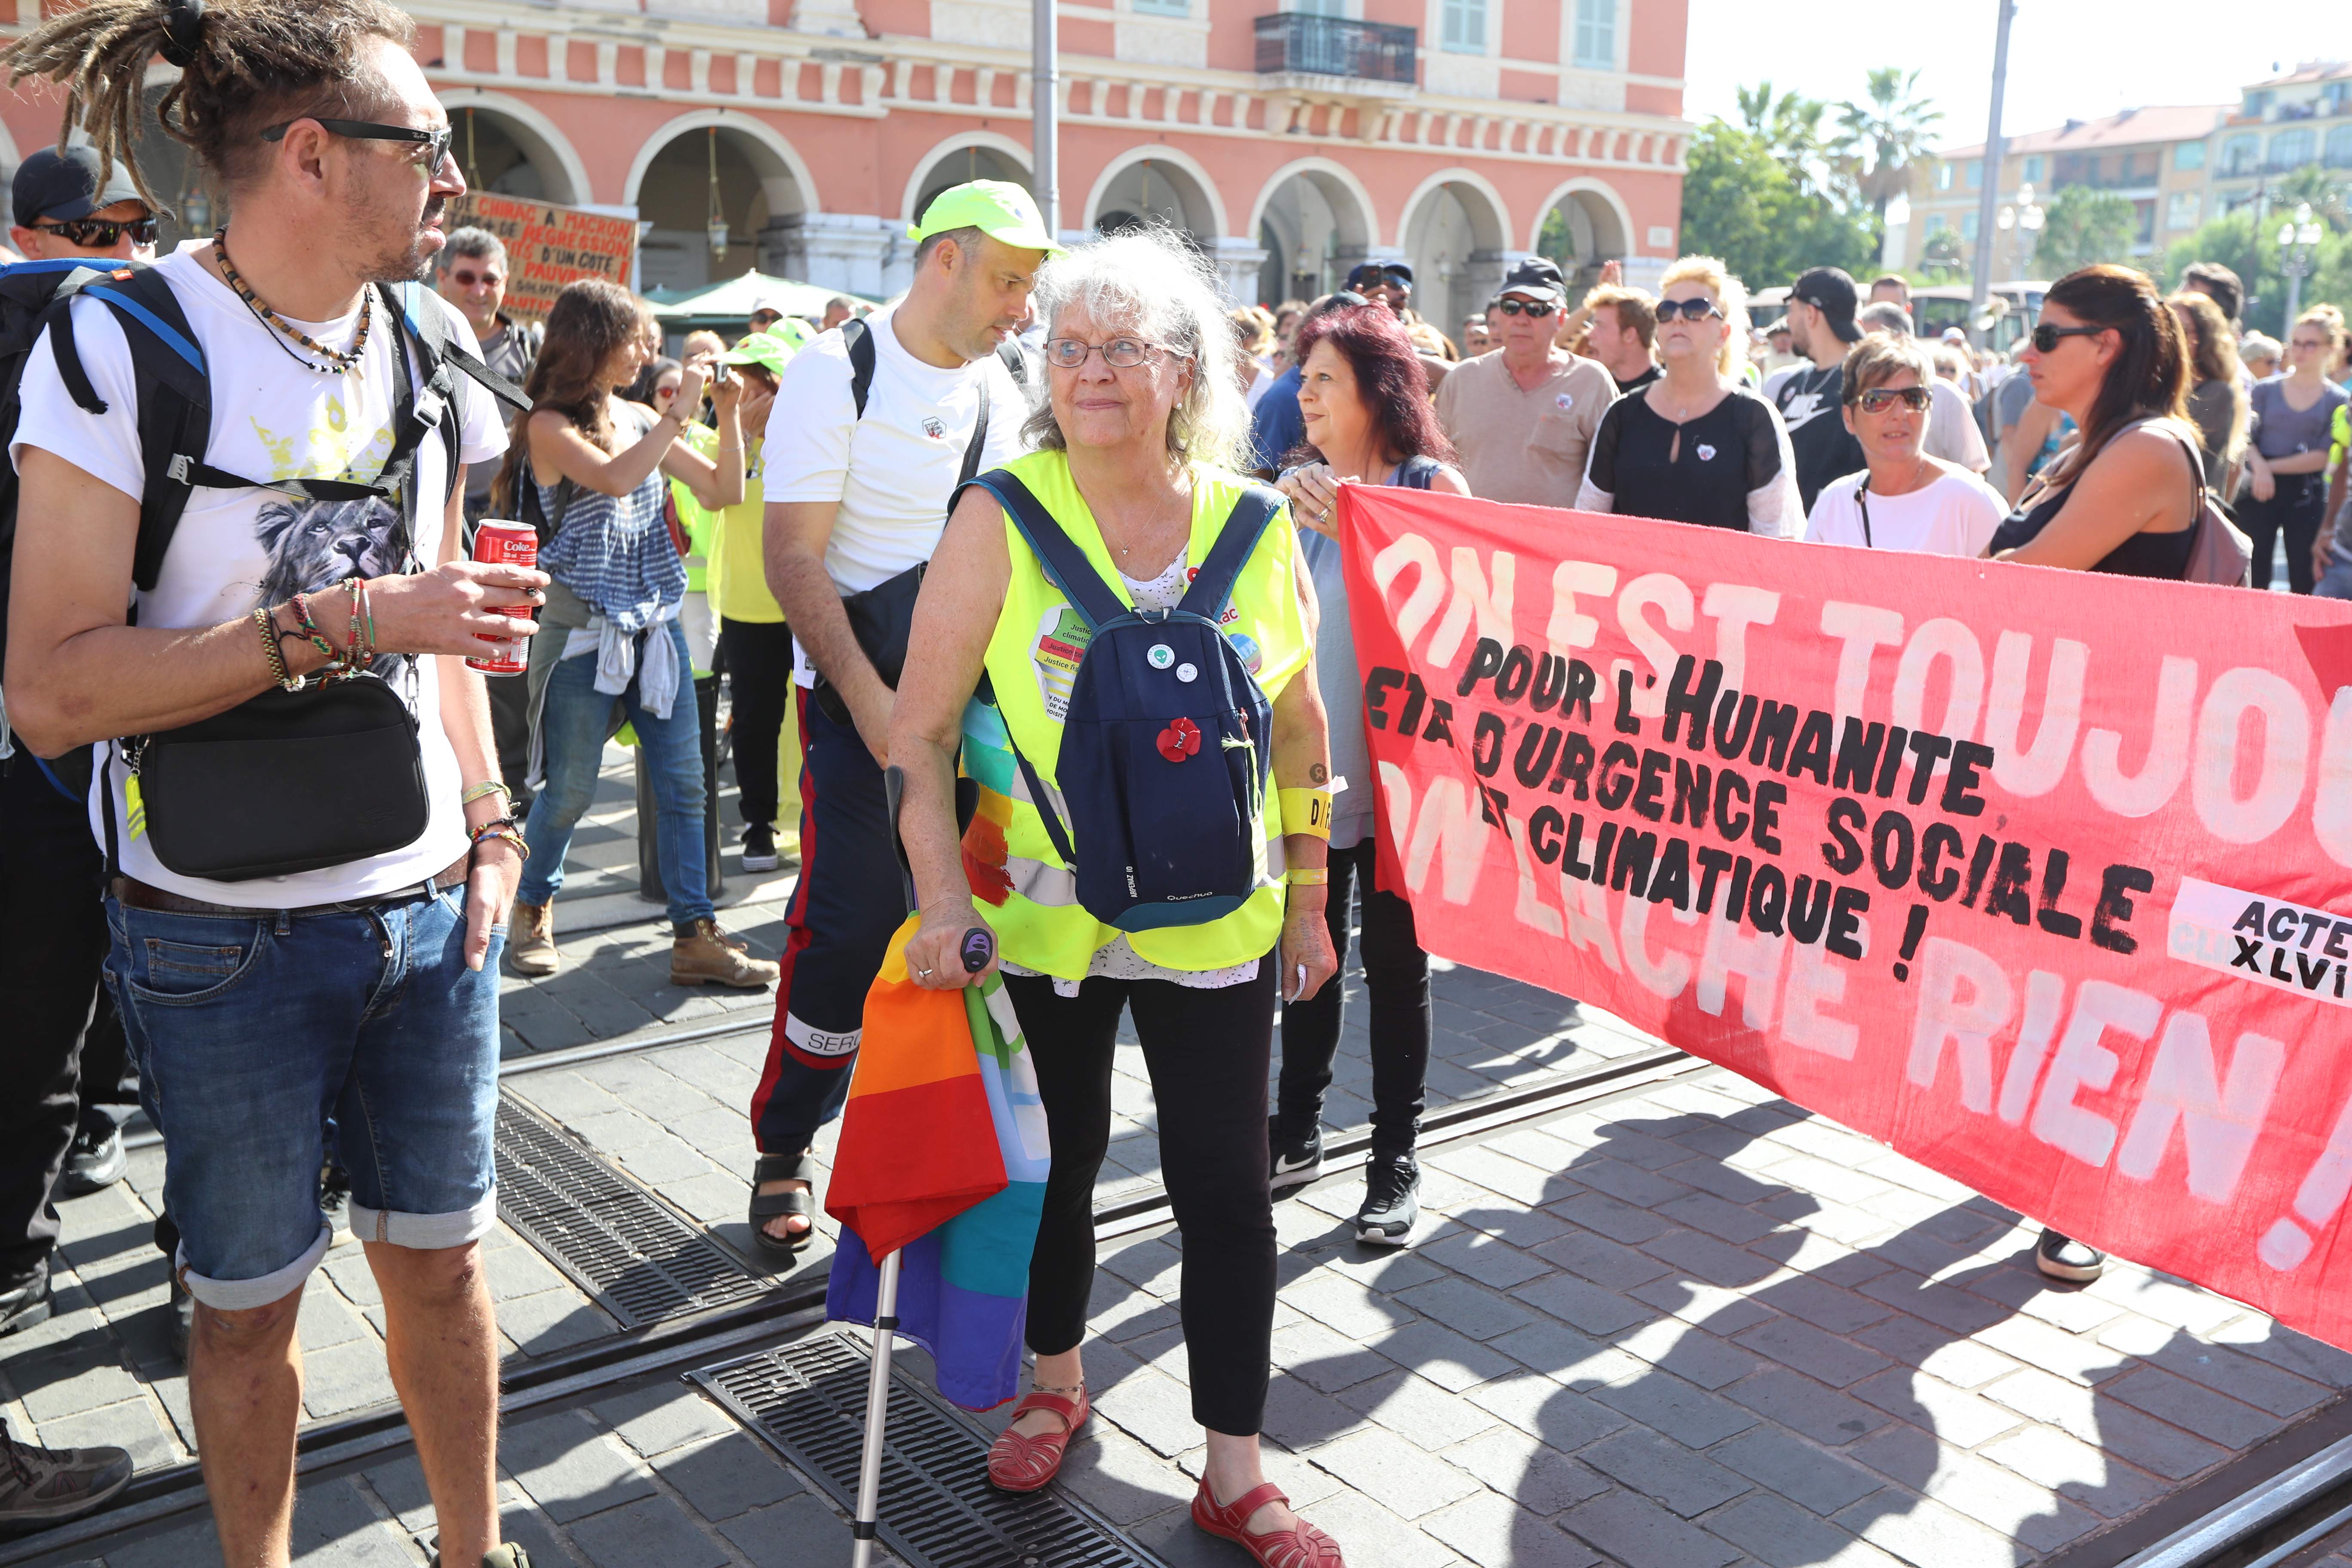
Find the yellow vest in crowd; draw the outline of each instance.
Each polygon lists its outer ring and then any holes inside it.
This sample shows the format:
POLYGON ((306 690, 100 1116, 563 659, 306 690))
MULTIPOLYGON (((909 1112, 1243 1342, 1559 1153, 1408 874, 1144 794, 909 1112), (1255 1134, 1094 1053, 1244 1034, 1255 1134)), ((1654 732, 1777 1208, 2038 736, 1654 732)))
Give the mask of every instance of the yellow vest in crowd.
MULTIPOLYGON (((981 784, 981 806, 963 839, 966 871, 1007 959, 1022 967, 1065 979, 1083 979, 1093 953, 1122 933, 1096 921, 1076 900, 1075 878, 1054 849, 1007 743, 1007 731, 1049 787, 1055 787, 1063 716, 1089 631, 1008 517, 1003 524, 1012 575, 984 662, 994 704, 974 698, 963 723, 964 771, 981 784)), ((1240 574, 1222 626, 1272 701, 1306 664, 1310 644, 1296 584, 1297 543, 1286 509, 1268 528, 1240 574)), ((1262 957, 1276 944, 1284 917, 1282 826, 1262 809, 1253 838, 1265 847, 1255 891, 1237 910, 1207 924, 1130 932, 1129 944, 1147 962, 1188 972, 1226 968, 1262 957)), ((1081 548, 1101 578, 1127 604, 1133 603, 1060 451, 1039 451, 1005 464, 1081 548)), ((1194 467, 1189 563, 1197 570, 1250 479, 1221 469, 1194 467)), ((1270 786, 1265 804, 1279 806, 1270 786)))

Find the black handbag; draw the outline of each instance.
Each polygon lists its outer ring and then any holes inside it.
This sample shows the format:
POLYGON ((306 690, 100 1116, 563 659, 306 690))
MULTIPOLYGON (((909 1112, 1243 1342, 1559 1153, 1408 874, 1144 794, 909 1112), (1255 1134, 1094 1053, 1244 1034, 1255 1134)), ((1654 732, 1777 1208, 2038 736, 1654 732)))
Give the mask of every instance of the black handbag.
MULTIPOLYGON (((841 604, 850 630, 880 679, 894 691, 902 675, 911 631, 912 617, 928 564, 920 562, 872 588, 842 597, 841 604)), ((961 474, 950 499, 976 475, 989 427, 990 402, 987 380, 984 374, 978 384, 977 421, 962 458, 961 474)), ((836 689, 818 671, 810 694, 825 716, 839 724, 853 725, 854 717, 836 689)))
MULTIPOLYGON (((228 882, 296 874, 401 850, 423 837, 429 816, 417 719, 397 690, 371 674, 292 691, 276 688, 212 718, 127 742, 136 802, 131 823, 166 868, 181 876, 228 882)), ((111 809, 104 816, 112 839, 111 809)))

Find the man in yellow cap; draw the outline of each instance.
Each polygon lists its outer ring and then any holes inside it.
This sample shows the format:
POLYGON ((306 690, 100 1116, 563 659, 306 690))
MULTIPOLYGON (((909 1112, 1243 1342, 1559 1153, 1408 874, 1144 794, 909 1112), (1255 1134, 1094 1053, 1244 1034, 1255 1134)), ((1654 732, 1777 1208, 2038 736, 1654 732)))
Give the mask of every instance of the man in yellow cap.
POLYGON ((1007 182, 974 181, 940 193, 908 234, 917 243, 914 280, 902 300, 820 335, 783 365, 762 452, 766 577, 795 642, 802 737, 802 872, 792 901, 772 1047, 751 1110, 760 1156, 750 1212, 755 1243, 780 1257, 806 1244, 814 1210, 812 1142, 818 1127, 839 1112, 860 1037, 863 1003, 890 935, 906 913, 882 788, 889 711, 919 574, 937 546, 957 482, 1013 457, 1030 405, 1015 335, 1027 324, 1030 289, 1044 260, 1061 250, 1028 191, 1007 182))

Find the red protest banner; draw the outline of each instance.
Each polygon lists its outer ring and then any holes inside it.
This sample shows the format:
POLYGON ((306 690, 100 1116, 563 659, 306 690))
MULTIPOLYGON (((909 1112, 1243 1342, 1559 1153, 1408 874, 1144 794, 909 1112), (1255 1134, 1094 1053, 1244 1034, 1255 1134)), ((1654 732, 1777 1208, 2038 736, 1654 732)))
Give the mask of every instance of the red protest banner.
POLYGON ((1587 1000, 1862 1131, 2068 1235, 2206 1284, 2340 1345, 2352 1346, 2352 1256, 2343 1221, 2352 1181, 2352 605, 1990 563, 1781 542, 1717 530, 1349 485, 1339 511, 1370 741, 1380 795, 1382 883, 1408 891, 1429 950, 1587 1000))
POLYGON ((503 308, 507 313, 527 321, 542 320, 564 285, 583 278, 600 278, 625 288, 631 283, 637 225, 630 218, 483 192, 471 191, 449 204, 445 223, 446 230, 471 224, 499 237, 508 251, 509 276, 503 308))

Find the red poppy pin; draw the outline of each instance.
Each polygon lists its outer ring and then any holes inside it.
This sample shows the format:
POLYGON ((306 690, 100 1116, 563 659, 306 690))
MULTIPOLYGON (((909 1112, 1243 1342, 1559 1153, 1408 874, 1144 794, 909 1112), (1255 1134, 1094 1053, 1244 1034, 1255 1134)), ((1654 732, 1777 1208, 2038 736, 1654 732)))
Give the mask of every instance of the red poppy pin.
POLYGON ((1171 721, 1157 737, 1157 749, 1171 763, 1181 763, 1199 752, 1201 742, 1200 731, 1194 721, 1186 717, 1178 717, 1171 721))

